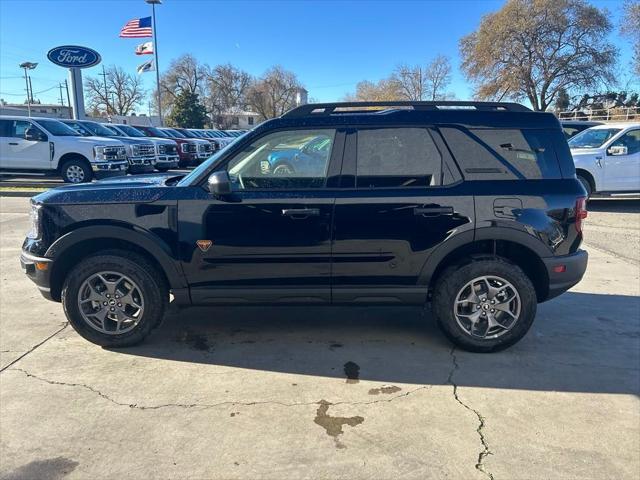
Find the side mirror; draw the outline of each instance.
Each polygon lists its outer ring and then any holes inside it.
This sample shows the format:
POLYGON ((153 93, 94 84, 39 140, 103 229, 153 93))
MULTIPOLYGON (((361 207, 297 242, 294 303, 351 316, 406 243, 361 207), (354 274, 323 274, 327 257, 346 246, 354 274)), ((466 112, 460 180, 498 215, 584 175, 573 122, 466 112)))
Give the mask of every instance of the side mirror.
POLYGON ((613 146, 608 149, 607 153, 612 156, 628 155, 628 147, 626 146, 613 146))
POLYGON ((30 141, 44 141, 43 136, 39 131, 32 128, 28 128, 24 133, 24 139, 30 141))
POLYGON ((227 170, 221 170, 213 173, 208 177, 207 186, 210 193, 217 196, 222 196, 227 195, 231 193, 231 182, 227 170))

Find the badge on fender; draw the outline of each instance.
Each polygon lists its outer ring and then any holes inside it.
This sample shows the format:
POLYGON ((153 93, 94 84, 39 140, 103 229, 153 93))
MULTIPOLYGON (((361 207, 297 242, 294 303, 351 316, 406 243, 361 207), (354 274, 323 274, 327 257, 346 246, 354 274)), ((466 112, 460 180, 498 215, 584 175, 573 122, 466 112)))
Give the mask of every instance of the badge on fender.
POLYGON ((199 248, 202 252, 205 252, 209 250, 212 244, 212 240, 197 240, 196 243, 199 248))

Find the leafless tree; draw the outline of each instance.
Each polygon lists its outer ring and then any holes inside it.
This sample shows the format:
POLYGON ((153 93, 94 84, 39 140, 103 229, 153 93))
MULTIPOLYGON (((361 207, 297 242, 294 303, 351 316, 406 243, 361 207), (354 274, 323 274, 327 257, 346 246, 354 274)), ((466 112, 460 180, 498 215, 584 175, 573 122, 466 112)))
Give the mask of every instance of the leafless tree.
POLYGON ((106 79, 104 80, 94 77, 88 77, 85 82, 84 88, 88 99, 89 108, 94 111, 106 114, 128 115, 134 111, 135 107, 141 104, 145 97, 146 92, 142 87, 141 81, 139 77, 126 73, 122 68, 115 66, 110 66, 106 71, 106 79))
MULTIPOLYGON (((199 64, 196 58, 190 54, 186 54, 179 57, 171 62, 167 71, 162 75, 160 81, 162 108, 168 113, 171 109, 177 97, 180 93, 185 92, 198 95, 202 98, 206 97, 206 73, 207 69, 205 65, 199 64)), ((158 97, 154 94, 154 100, 158 97)), ((155 107, 155 101, 152 102, 155 107)))
POLYGON ((294 73, 286 70, 281 66, 274 66, 268 70, 265 74, 252 85, 248 92, 247 101, 254 111, 260 114, 263 119, 274 118, 280 116, 290 109, 296 106, 296 95, 302 86, 294 73))
POLYGON ((206 100, 207 106, 211 113, 215 115, 225 112, 238 112, 245 109, 247 104, 247 96, 253 80, 250 74, 230 64, 216 66, 212 69, 208 69, 206 73, 206 80, 208 84, 208 90, 209 94, 206 100))
POLYGON ((402 65, 398 66, 391 77, 387 82, 396 83, 395 87, 399 92, 404 100, 414 101, 429 100, 441 100, 445 99, 449 96, 446 90, 451 81, 451 64, 447 56, 442 55, 438 55, 425 67, 418 65, 414 66, 402 65))
POLYGON ((613 81, 612 70, 617 60, 617 50, 606 38, 613 27, 606 13, 582 0, 510 0, 498 11, 483 17, 478 30, 463 38, 460 43, 463 71, 476 85, 476 95, 481 98, 500 99, 504 97, 518 100, 527 98, 535 110, 545 110, 552 104, 561 90, 587 89, 613 81))
POLYGON ((622 17, 621 32, 632 41, 634 51, 633 68, 636 75, 640 78, 640 1, 634 0, 626 0, 624 4, 624 14, 622 17))
POLYGON ((355 93, 347 95, 344 101, 393 101, 406 99, 398 81, 393 78, 386 78, 374 83, 367 80, 359 82, 356 86, 356 90, 355 93))

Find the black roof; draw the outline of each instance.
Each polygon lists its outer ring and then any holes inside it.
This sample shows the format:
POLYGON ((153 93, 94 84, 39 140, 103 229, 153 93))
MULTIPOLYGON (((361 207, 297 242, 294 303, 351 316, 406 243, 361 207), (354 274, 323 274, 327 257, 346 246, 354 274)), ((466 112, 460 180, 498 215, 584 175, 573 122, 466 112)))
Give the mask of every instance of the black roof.
POLYGON ((256 128, 258 131, 276 128, 335 126, 403 126, 432 124, 441 125, 456 125, 493 128, 559 128, 559 121, 552 112, 535 112, 524 106, 516 103, 496 102, 445 101, 421 102, 389 101, 391 102, 352 102, 308 104, 294 108, 280 117, 266 122, 256 128))

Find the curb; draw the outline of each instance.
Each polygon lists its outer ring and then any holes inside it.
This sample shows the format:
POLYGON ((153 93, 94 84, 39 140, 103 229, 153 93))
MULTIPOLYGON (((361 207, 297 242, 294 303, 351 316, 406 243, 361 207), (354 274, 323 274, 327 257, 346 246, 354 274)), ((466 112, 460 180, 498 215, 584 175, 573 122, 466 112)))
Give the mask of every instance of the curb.
POLYGON ((19 191, 21 190, 4 191, 0 190, 0 197, 33 197, 43 192, 31 191, 19 191))

